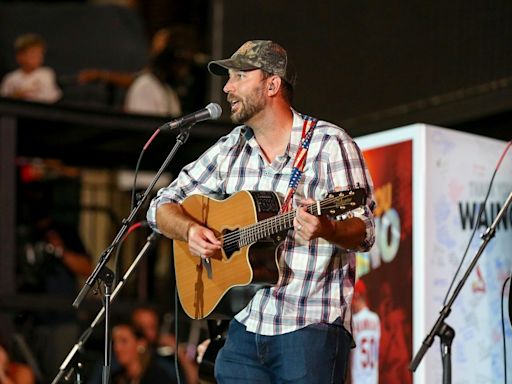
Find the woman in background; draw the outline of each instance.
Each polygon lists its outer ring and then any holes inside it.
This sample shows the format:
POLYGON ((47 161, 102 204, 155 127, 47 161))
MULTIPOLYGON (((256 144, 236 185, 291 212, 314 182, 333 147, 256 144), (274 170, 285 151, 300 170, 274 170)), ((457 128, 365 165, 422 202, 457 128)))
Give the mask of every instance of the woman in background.
POLYGON ((163 384, 176 383, 175 379, 169 376, 165 370, 155 362, 149 343, 141 331, 132 325, 127 323, 121 323, 114 327, 112 331, 113 345, 114 352, 117 360, 121 366, 121 370, 112 375, 112 383, 117 384, 163 384))

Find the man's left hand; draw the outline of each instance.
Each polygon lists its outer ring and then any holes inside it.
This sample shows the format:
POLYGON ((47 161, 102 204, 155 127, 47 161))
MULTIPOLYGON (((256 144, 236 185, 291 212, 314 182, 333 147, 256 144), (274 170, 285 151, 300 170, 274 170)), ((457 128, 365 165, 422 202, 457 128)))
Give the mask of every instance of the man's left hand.
POLYGON ((306 206, 316 203, 314 199, 306 199, 301 201, 301 206, 297 209, 297 213, 294 219, 294 226, 297 236, 307 241, 309 241, 319 237, 326 238, 335 230, 335 225, 333 221, 324 216, 315 216, 308 213, 306 206))

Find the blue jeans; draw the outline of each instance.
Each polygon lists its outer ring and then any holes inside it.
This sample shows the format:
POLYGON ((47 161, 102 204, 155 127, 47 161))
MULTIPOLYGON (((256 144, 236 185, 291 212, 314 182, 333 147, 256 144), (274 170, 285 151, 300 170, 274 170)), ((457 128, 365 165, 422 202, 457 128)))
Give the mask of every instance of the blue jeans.
POLYGON ((292 383, 303 384, 324 384, 333 383, 340 384, 344 382, 352 340, 351 336, 340 324, 314 324, 290 333, 274 336, 264 336, 247 332, 244 325, 233 319, 230 324, 226 342, 217 357, 215 367, 215 376, 218 384, 241 384, 245 383, 278 384, 292 383))

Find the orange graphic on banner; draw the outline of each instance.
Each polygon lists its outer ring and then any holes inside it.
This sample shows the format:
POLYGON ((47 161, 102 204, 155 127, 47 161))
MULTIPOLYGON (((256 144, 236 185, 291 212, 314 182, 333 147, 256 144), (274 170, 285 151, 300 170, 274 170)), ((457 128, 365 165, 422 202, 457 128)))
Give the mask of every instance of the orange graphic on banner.
POLYGON ((376 217, 381 216, 385 212, 391 208, 392 204, 392 182, 388 182, 375 190, 375 197, 377 205, 374 213, 376 217))

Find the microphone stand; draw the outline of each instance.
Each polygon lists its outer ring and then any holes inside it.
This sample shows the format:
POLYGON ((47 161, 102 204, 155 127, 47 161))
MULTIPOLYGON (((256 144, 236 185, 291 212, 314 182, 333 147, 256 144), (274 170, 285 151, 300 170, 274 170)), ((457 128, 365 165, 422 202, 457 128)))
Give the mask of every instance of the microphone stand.
POLYGON ((488 243, 494 237, 498 223, 506 212, 508 207, 512 201, 512 191, 506 200, 504 205, 489 228, 485 232, 481 237, 483 241, 465 273, 459 282, 447 303, 442 309, 438 318, 427 337, 423 341, 422 345, 409 365, 409 369, 414 372, 417 368, 423 357, 432 344, 436 335, 440 337, 441 343, 441 348, 443 367, 443 384, 451 384, 451 344, 455 335, 455 330, 445 323, 446 319, 451 312, 451 308, 454 302, 488 243))
MULTIPOLYGON (((187 140, 190 134, 190 129, 194 123, 191 123, 184 126, 180 131, 176 139, 176 143, 161 166, 153 179, 143 194, 137 201, 137 203, 130 213, 127 219, 122 220, 122 226, 112 242, 103 252, 98 263, 72 304, 74 308, 78 308, 86 296, 98 279, 102 280, 105 284, 105 291, 107 295, 110 291, 109 283, 111 286, 110 278, 114 279, 114 272, 106 267, 107 262, 110 260, 110 256, 115 247, 119 245, 128 229, 130 224, 134 219, 156 183, 175 155, 178 150, 187 140)), ((110 350, 111 340, 109 327, 108 312, 110 300, 104 299, 106 320, 105 323, 105 343, 103 377, 102 384, 108 384, 110 365, 110 350)))
MULTIPOLYGON (((51 384, 57 384, 64 377, 64 382, 69 382, 75 368, 73 367, 69 367, 70 362, 72 361, 76 353, 80 351, 92 333, 94 329, 103 319, 103 318, 108 319, 106 305, 99 312, 88 328, 84 331, 59 368, 59 372, 51 384), (66 373, 67 369, 70 372, 66 373)), ((147 239, 145 244, 127 270, 124 275, 115 288, 108 300, 110 305, 115 300, 125 283, 142 259, 142 258, 156 243, 159 236, 156 232, 152 232, 147 239)), ((106 295, 104 300, 107 300, 106 295)))
POLYGON ((100 278, 104 283, 105 291, 103 300, 104 304, 105 321, 104 326, 105 335, 104 354, 104 363, 102 373, 102 383, 107 384, 109 381, 110 374, 111 356, 111 344, 110 309, 111 290, 114 279, 115 273, 106 266, 100 271, 100 278))

